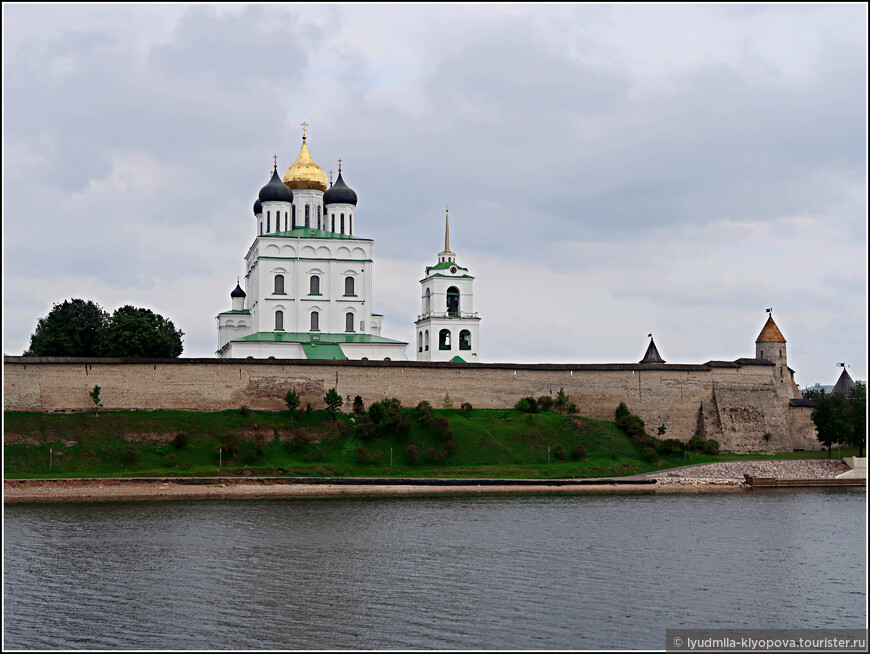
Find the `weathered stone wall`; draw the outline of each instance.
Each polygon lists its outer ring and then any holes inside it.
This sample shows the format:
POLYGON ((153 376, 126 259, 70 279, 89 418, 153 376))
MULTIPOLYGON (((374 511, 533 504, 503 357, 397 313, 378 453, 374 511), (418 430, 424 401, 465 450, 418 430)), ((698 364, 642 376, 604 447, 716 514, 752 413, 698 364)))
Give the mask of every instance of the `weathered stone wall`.
POLYGON ((282 410, 287 389, 294 388, 300 394, 303 408, 308 401, 316 408, 324 407, 323 396, 333 386, 346 400, 360 394, 367 404, 385 397, 398 397, 406 407, 426 399, 438 408, 448 392, 456 408, 468 401, 476 408, 510 408, 521 396, 555 395, 563 387, 585 416, 612 420, 616 406, 622 401, 645 421, 651 434, 663 423, 669 437, 688 440, 703 422, 706 438, 716 438, 724 449, 760 451, 769 446, 790 451, 789 427, 782 401, 776 397, 771 364, 747 359, 730 362, 710 362, 702 365, 634 364, 571 365, 563 364, 467 364, 367 361, 223 360, 211 359, 139 360, 4 357, 4 410, 48 411, 83 411, 93 407, 88 392, 99 384, 104 409, 138 409, 225 410, 245 405, 253 409, 282 410), (711 417, 718 397, 731 422, 722 423, 722 405, 715 421, 711 417), (776 439, 769 444, 760 437, 769 430, 776 439), (756 414, 763 418, 764 429, 751 421, 756 414), (706 421, 699 421, 699 411, 709 414, 706 421))

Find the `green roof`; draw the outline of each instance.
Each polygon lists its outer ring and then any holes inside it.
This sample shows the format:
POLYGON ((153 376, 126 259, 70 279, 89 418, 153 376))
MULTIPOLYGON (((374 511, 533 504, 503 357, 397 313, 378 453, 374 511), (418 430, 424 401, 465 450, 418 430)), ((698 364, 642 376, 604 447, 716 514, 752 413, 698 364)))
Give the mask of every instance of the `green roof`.
POLYGON ((347 360, 346 356, 342 350, 340 345, 332 343, 301 343, 302 347, 307 359, 347 360))
POLYGON ((466 361, 459 356, 457 355, 450 360, 450 362, 462 363, 466 363, 466 361))
POLYGON ((468 269, 454 263, 446 262, 441 262, 433 266, 427 266, 426 269, 427 271, 431 270, 435 270, 448 269, 455 266, 457 268, 461 270, 466 270, 468 269))
POLYGON ((259 235, 262 237, 277 237, 281 238, 285 237, 294 238, 312 238, 327 239, 360 240, 369 241, 373 240, 345 234, 330 232, 313 228, 300 227, 289 231, 275 232, 259 235))
POLYGON ((250 314, 250 310, 229 310, 231 311, 225 311, 217 315, 234 314, 250 314))
POLYGON ((348 333, 344 334, 326 333, 300 333, 278 332, 260 332, 236 339, 232 342, 282 342, 303 344, 308 343, 326 344, 352 343, 365 344, 397 344, 408 345, 405 342, 367 334, 348 333))

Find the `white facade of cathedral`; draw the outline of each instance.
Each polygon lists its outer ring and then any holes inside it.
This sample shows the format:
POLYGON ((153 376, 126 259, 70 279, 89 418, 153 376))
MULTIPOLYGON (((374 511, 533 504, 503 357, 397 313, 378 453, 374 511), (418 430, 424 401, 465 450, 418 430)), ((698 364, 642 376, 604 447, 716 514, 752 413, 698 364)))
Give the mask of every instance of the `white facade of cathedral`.
POLYGON ((422 312, 416 321, 416 335, 415 344, 418 361, 436 361, 479 362, 479 325, 480 319, 473 309, 473 277, 468 274, 468 269, 456 264, 456 254, 449 250, 449 213, 445 219, 445 249, 438 254, 438 264, 425 268, 425 278, 420 280, 422 312))
POLYGON ((407 343, 380 337, 382 316, 372 311, 372 239, 357 237, 355 219, 357 196, 343 181, 341 167, 335 184, 328 186, 325 172, 311 159, 304 135, 299 157, 279 179, 276 166, 271 179, 262 189, 254 206, 256 236, 245 257, 244 291, 239 284, 231 294, 232 310, 218 314, 218 356, 224 358, 340 359, 404 360, 407 343))

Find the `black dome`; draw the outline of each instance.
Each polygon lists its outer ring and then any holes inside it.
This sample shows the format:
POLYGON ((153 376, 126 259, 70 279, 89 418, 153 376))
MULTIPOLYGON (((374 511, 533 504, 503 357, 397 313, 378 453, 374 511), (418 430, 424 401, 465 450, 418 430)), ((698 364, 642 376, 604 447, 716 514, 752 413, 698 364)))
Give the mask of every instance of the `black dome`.
POLYGON ((231 298, 240 297, 246 297, 246 293, 242 290, 239 284, 237 282, 237 286, 231 293, 231 298))
POLYGON ((262 205, 261 200, 257 199, 254 204, 253 207, 253 211, 255 216, 256 216, 262 213, 262 205))
POLYGON ((269 182, 260 190, 258 198, 260 202, 278 201, 283 202, 292 202, 293 198, 292 190, 283 183, 277 173, 277 169, 273 169, 273 175, 269 182))
POLYGON ((357 194, 344 183, 340 170, 337 182, 325 192, 323 198, 324 204, 328 205, 333 204, 346 204, 357 205, 357 194))

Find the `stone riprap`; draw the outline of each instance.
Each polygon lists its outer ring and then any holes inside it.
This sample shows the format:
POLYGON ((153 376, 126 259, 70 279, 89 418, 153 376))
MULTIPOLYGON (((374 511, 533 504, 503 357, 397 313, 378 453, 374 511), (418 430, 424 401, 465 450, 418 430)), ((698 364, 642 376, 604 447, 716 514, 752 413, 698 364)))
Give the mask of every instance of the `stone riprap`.
POLYGON ((744 482, 744 474, 757 477, 784 479, 832 479, 850 469, 841 459, 812 459, 808 460, 731 461, 698 465, 676 470, 651 473, 646 476, 658 479, 660 483, 683 483, 690 482, 715 483, 725 481, 744 482))

